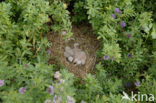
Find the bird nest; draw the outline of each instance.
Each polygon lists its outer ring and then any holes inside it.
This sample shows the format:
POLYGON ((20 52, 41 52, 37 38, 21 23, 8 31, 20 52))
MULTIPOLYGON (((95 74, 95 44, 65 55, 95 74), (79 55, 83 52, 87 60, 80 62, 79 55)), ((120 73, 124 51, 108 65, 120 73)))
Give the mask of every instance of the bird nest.
POLYGON ((73 34, 72 38, 70 40, 66 40, 60 39, 63 37, 57 32, 49 32, 48 36, 48 40, 52 43, 51 47, 49 48, 51 52, 50 55, 49 64, 60 64, 62 65, 75 75, 77 77, 84 78, 87 73, 89 73, 93 72, 96 61, 96 53, 99 47, 100 47, 100 42, 95 38, 97 38, 93 33, 91 27, 85 26, 78 26, 80 27, 73 26, 72 30, 73 34), (86 53, 86 57, 87 57, 85 65, 76 65, 68 61, 64 56, 65 47, 68 46, 72 47, 73 49, 73 44, 75 43, 79 43, 80 49, 84 51, 86 53))

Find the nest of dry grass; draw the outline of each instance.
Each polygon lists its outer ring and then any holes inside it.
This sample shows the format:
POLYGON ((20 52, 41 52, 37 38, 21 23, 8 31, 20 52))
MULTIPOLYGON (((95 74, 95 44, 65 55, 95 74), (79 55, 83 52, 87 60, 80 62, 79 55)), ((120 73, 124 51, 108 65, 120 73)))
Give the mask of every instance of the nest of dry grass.
POLYGON ((62 39, 61 38, 61 34, 54 32, 56 33, 50 32, 48 35, 48 39, 52 44, 53 45, 49 48, 51 51, 49 62, 51 64, 56 64, 56 60, 57 62, 57 63, 61 64, 68 69, 68 71, 72 72, 76 77, 84 78, 87 73, 91 73, 94 69, 94 68, 96 61, 96 53, 99 47, 100 47, 100 42, 95 38, 97 38, 93 33, 91 28, 87 26, 78 26, 80 27, 73 26, 72 30, 73 34, 72 38, 70 40, 66 41, 62 39), (72 47, 73 49, 73 44, 75 43, 79 43, 80 45, 81 50, 82 50, 86 53, 87 57, 86 64, 81 66, 76 66, 75 64, 68 62, 66 58, 64 56, 65 47, 68 46, 72 47))

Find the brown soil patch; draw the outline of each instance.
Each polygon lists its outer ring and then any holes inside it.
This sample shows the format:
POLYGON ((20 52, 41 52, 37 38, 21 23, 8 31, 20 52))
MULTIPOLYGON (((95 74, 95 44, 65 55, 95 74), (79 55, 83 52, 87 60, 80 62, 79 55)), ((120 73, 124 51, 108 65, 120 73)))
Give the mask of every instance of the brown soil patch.
POLYGON ((100 47, 100 42, 95 38, 97 38, 93 33, 91 27, 85 26, 78 26, 80 27, 73 26, 72 30, 73 34, 72 38, 70 40, 66 41, 62 39, 61 34, 57 33, 52 33, 51 31, 48 35, 48 39, 52 44, 52 46, 50 48, 51 51, 49 63, 52 64, 56 63, 56 61, 64 66, 77 77, 79 77, 84 78, 86 74, 92 72, 95 65, 96 59, 96 53, 99 47, 100 47), (73 49, 73 45, 74 43, 78 43, 80 44, 80 48, 86 53, 87 57, 86 64, 82 66, 76 66, 75 64, 68 62, 64 56, 65 47, 68 46, 72 47, 73 49))

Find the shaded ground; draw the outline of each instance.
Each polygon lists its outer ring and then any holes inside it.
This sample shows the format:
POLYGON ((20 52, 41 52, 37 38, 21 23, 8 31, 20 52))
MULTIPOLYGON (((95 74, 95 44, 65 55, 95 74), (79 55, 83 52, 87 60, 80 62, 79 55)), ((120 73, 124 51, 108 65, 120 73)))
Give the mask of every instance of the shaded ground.
POLYGON ((63 65, 64 66, 77 77, 85 78, 83 77, 87 74, 85 73, 89 73, 93 71, 96 60, 96 53, 99 47, 100 47, 100 42, 95 38, 97 38, 93 33, 90 27, 86 26, 78 26, 80 27, 73 26, 72 32, 73 30, 73 35, 71 39, 67 41, 63 40, 60 34, 58 33, 54 33, 50 32, 48 35, 48 39, 52 44, 52 46, 50 48, 51 51, 49 63, 52 64, 56 64, 56 62, 63 65), (73 49, 73 45, 74 43, 78 43, 80 44, 80 48, 86 53, 87 57, 86 64, 82 66, 76 66, 75 64, 68 62, 64 56, 65 47, 68 46, 72 47, 73 49))

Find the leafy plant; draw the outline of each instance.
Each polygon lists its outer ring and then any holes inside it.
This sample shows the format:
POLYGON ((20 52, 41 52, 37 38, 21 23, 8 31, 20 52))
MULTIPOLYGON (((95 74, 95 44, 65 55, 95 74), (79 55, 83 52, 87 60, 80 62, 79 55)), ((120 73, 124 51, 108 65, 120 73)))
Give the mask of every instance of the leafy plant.
MULTIPOLYGON (((128 93, 132 91, 156 95, 156 52, 156 24, 155 22, 156 18, 154 14, 156 9, 155 8, 154 0, 144 0, 140 1, 136 0, 75 0, 21 0, 4 0, 0 2, 0 78, 0 102, 7 103, 41 103, 45 102, 56 103, 126 103, 132 103, 132 101, 122 99, 122 92, 125 91, 128 93), (51 45, 48 41, 46 36, 47 32, 58 32, 60 34, 60 39, 62 39, 62 35, 65 34, 65 39, 72 37, 72 22, 78 24, 86 24, 90 23, 94 33, 101 42, 101 47, 97 55, 97 63, 93 74, 87 74, 83 80, 76 78, 73 74, 68 72, 64 67, 59 67, 55 64, 48 64, 50 51, 46 49, 51 45), (72 21, 70 17, 72 14, 72 21)), ((145 101, 136 101, 139 102, 147 102, 145 101)))

